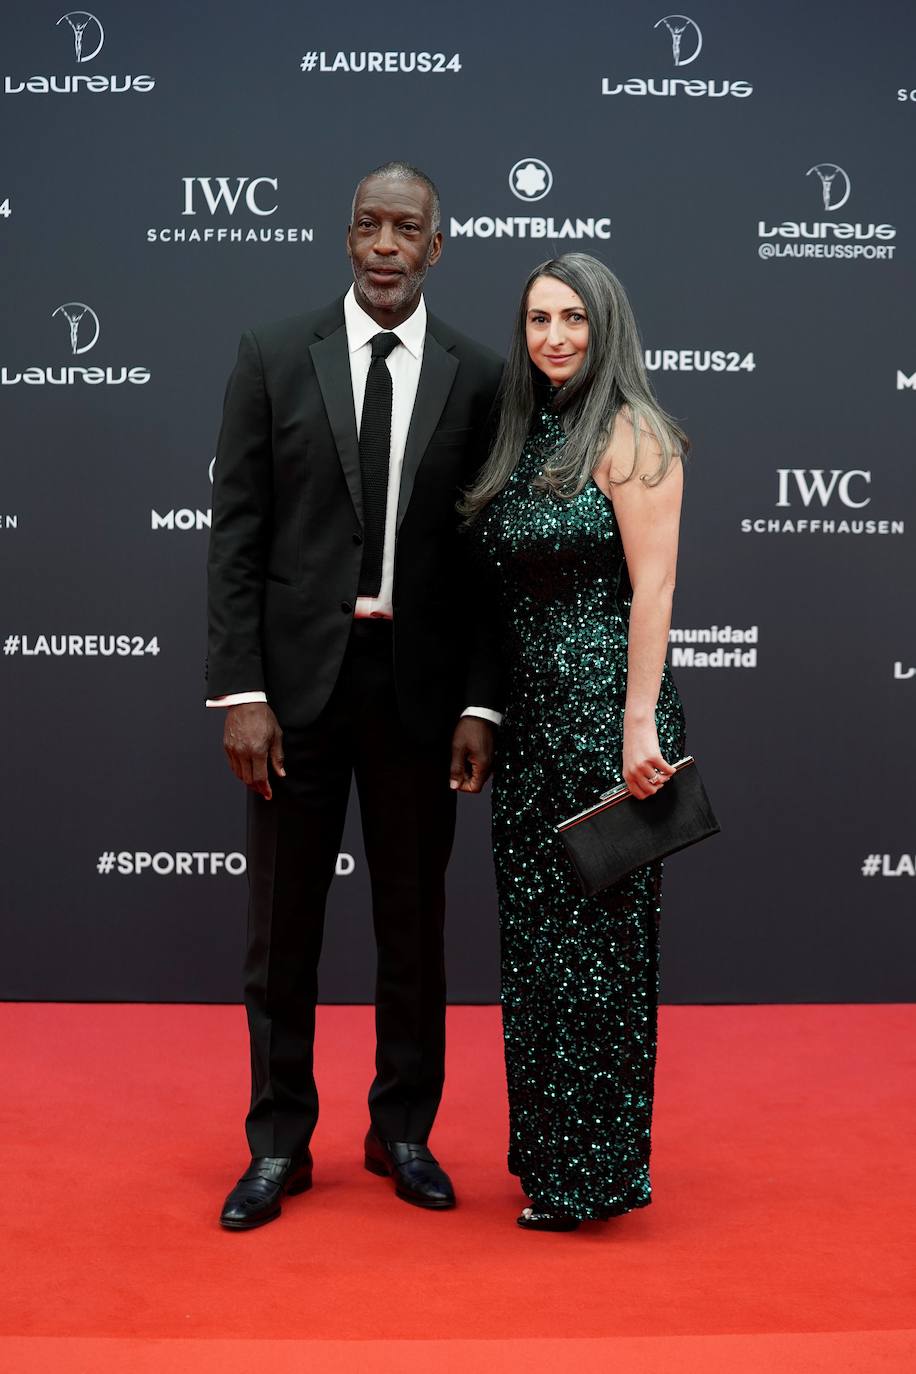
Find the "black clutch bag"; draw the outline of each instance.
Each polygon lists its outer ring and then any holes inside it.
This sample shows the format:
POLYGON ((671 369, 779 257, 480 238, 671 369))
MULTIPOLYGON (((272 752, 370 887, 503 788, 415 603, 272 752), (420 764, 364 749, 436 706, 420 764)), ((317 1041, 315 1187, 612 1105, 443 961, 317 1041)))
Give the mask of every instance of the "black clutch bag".
POLYGON ((689 756, 674 764, 675 774, 653 795, 642 800, 632 796, 625 782, 600 797, 597 802, 557 826, 580 880, 584 894, 589 896, 614 884, 635 868, 662 858, 719 832, 720 828, 712 809, 693 756, 689 756))

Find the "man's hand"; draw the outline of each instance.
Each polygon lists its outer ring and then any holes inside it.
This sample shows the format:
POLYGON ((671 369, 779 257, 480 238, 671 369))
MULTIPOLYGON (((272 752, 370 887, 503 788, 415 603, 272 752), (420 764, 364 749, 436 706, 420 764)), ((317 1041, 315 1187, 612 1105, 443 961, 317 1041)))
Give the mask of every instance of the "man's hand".
POLYGON ((491 723, 479 717, 465 716, 460 719, 453 735, 450 777, 450 788, 469 793, 479 793, 490 775, 492 768, 494 745, 494 728, 491 723))
POLYGON ((266 703, 258 702, 234 705, 226 708, 223 744, 232 772, 247 786, 267 800, 271 800, 272 792, 268 772, 268 758, 277 776, 285 777, 281 728, 273 711, 266 703))

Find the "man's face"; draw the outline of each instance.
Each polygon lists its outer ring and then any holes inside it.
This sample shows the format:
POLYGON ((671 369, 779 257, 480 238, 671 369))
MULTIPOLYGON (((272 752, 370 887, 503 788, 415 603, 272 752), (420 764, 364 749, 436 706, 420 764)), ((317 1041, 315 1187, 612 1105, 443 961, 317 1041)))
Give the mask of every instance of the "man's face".
POLYGON ((432 196, 425 183, 382 177, 365 179, 358 190, 352 224, 348 227, 347 246, 358 293, 374 308, 386 311, 399 311, 419 294, 428 268, 439 259, 442 245, 441 232, 432 233, 432 196))

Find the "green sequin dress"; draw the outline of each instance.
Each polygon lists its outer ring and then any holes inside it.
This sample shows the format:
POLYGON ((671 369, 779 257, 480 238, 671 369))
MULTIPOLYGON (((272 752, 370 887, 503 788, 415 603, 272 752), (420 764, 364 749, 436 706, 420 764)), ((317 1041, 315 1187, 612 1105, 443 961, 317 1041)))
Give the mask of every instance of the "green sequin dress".
MULTIPOLYGON (((493 794, 493 840, 500 913, 503 1022, 510 1112, 509 1167, 536 1204, 583 1219, 606 1218, 650 1203, 649 1157, 656 1041, 661 864, 640 868, 611 889, 585 900, 554 826, 620 780, 627 665, 627 630, 631 591, 612 503, 592 481, 571 501, 531 487, 545 456, 563 440, 557 416, 548 408, 540 410, 517 468, 505 487, 472 524, 475 547, 501 606, 509 683, 505 716, 498 735, 493 794)), ((661 752, 670 761, 683 755, 684 725, 680 700, 666 666, 656 713, 661 752)))

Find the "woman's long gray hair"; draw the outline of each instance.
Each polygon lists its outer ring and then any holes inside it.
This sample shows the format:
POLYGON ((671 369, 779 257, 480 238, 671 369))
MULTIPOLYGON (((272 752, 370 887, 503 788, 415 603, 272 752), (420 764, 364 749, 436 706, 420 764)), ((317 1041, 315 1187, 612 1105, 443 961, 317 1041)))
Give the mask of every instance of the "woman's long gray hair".
POLYGON ((582 366, 555 395, 553 404, 561 419, 566 441, 545 458, 544 471, 535 484, 560 497, 571 498, 583 490, 608 446, 618 413, 626 406, 633 431, 633 465, 626 477, 616 481, 630 480, 640 466, 641 437, 648 435, 657 439, 659 458, 652 471, 639 473, 642 480, 653 486, 662 480, 672 463, 681 459, 690 445, 686 435, 655 399, 646 372, 641 341, 626 291, 613 273, 600 261, 584 253, 569 253, 538 265, 525 283, 499 397, 500 417, 493 448, 473 487, 466 494, 460 510, 471 520, 505 485, 520 458, 538 403, 537 380, 547 381, 530 360, 525 339, 529 293, 537 278, 548 276, 567 284, 583 301, 588 321, 588 345, 582 366))

